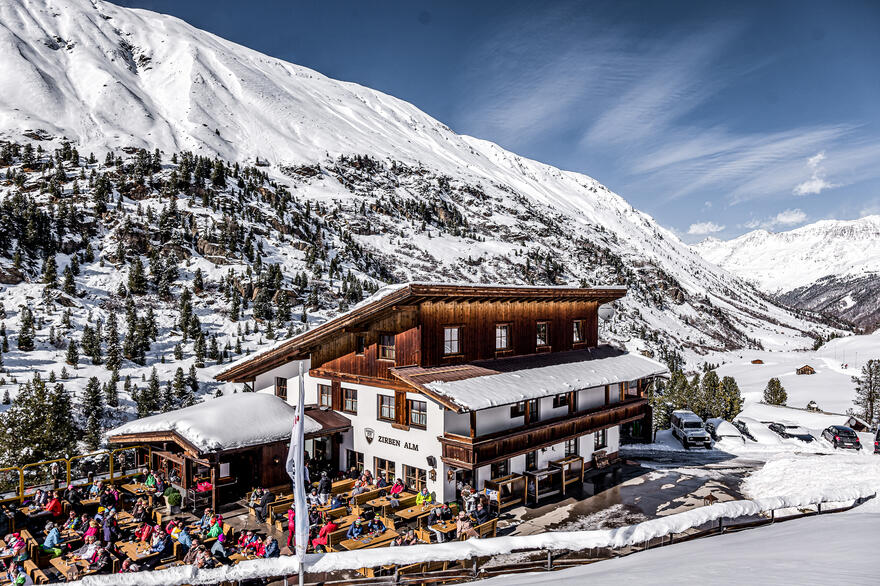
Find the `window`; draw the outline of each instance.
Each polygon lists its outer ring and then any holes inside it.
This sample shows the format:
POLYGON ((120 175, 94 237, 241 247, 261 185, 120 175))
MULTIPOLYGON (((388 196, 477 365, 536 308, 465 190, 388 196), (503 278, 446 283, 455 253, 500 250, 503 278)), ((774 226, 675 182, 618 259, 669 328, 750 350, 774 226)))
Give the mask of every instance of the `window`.
POLYGON ((456 326, 452 326, 450 327, 444 327, 444 341, 443 354, 446 355, 460 354, 460 328, 456 326))
POLYGON ((500 478, 509 475, 509 460, 505 459, 490 465, 490 474, 492 479, 500 478))
POLYGON ((287 399, 287 379, 282 377, 275 377, 275 395, 280 398, 286 401, 287 399))
POLYGON ((544 347, 549 346, 549 322, 537 322, 536 327, 536 346, 540 347, 544 347))
POLYGON ((525 467, 526 471, 533 471, 538 469, 538 454, 537 450, 526 453, 525 462, 525 467))
POLYGON ((344 388, 342 389, 343 395, 343 412, 357 415, 357 389, 344 388))
POLYGON ((426 401, 410 400, 408 401, 409 411, 409 424, 415 427, 426 427, 427 423, 427 405, 426 401))
POLYGON ((598 450, 603 449, 607 447, 607 430, 603 429, 603 430, 595 432, 594 437, 594 450, 598 450))
POLYGON ((379 336, 379 359, 388 360, 395 360, 395 335, 383 334, 379 336))
POLYGON ((376 457, 375 460, 376 477, 383 476, 390 485, 395 481, 395 463, 391 461, 376 457))
POLYGON ((378 399, 378 409, 377 411, 379 420, 390 421, 395 421, 395 400, 393 396, 377 395, 378 399))
POLYGON ((584 320, 573 320, 573 328, 572 337, 573 343, 580 343, 584 341, 584 320))
POLYGON ((567 406, 569 403, 569 394, 560 394, 553 397, 553 409, 567 406))
POLYGON ((576 455, 578 455, 578 438, 574 438, 566 441, 565 444, 565 457, 576 455))
POLYGON ((525 414, 525 402, 520 402, 510 407, 510 417, 512 418, 523 417, 525 414))
POLYGON ((319 406, 332 408, 332 389, 330 385, 318 384, 318 402, 319 406))
POLYGON ((495 330, 495 347, 496 351, 510 350, 510 330, 511 326, 508 324, 497 324, 495 330))
POLYGON ((404 480, 406 487, 412 491, 418 492, 419 491, 427 486, 427 474, 426 470, 406 465, 403 466, 404 476, 404 480))
POLYGON ((355 344, 356 348, 355 349, 356 354, 360 355, 364 355, 366 345, 365 341, 365 337, 362 335, 357 335, 355 339, 355 344))
POLYGON ((532 399, 528 401, 528 419, 527 423, 534 422, 539 420, 539 403, 538 399, 532 399))
POLYGON ((356 468, 358 472, 363 472, 364 468, 364 454, 350 449, 348 449, 346 458, 347 464, 347 470, 351 470, 352 467, 356 468))

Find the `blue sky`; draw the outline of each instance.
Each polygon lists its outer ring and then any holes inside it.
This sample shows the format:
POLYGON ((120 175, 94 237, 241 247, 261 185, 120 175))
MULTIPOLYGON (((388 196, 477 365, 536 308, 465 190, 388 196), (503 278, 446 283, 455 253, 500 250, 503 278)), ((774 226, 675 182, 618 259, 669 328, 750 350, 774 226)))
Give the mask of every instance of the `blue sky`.
POLYGON ((693 243, 709 235, 726 238, 757 228, 783 230, 824 218, 850 219, 880 210, 880 2, 676 2, 672 1, 616 2, 347 2, 118 0, 119 4, 170 13, 213 33, 274 56, 313 68, 333 78, 357 82, 405 99, 460 132, 491 140, 522 155, 591 175, 693 243))

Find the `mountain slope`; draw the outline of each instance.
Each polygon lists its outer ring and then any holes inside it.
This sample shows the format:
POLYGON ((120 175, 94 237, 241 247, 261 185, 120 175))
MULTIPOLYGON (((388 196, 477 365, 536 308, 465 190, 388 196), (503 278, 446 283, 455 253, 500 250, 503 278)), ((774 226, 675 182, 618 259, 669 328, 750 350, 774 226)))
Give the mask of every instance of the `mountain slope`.
POLYGON ((821 221, 788 231, 776 233, 758 230, 728 241, 708 239, 695 246, 696 250, 708 260, 753 283, 765 292, 776 295, 785 303, 811 310, 826 312, 870 329, 877 320, 880 303, 876 286, 880 281, 880 216, 867 216, 860 219, 848 221, 829 220, 821 221))
MULTIPOLYGON (((344 270, 371 284, 409 279, 628 285, 631 291, 602 335, 632 345, 647 345, 658 352, 683 351, 692 357, 709 350, 745 347, 791 348, 811 345, 812 337, 831 331, 807 315, 782 308, 737 278, 706 261, 671 233, 590 177, 522 158, 489 142, 457 134, 408 103, 357 85, 336 81, 304 68, 274 59, 196 29, 175 18, 86 0, 1 0, 0 9, 0 138, 43 145, 47 154, 68 139, 84 158, 70 161, 54 187, 30 173, 18 156, 8 166, 23 179, 9 181, 1 196, 8 198, 25 189, 35 190, 37 204, 47 206, 77 191, 87 200, 75 209, 97 219, 89 243, 120 277, 128 272, 134 255, 147 256, 168 243, 153 236, 161 227, 138 216, 143 205, 160 211, 170 190, 190 199, 187 217, 199 222, 195 238, 189 224, 180 229, 191 243, 181 249, 179 278, 172 283, 175 294, 192 282, 192 262, 229 263, 239 272, 254 267, 254 256, 218 244, 229 214, 248 213, 240 219, 263 264, 278 263, 287 287, 295 274, 308 269, 308 280, 295 303, 294 316, 308 305, 325 317, 338 309, 344 270), (184 151, 260 169, 231 189, 170 176, 182 170, 170 158, 184 151), (79 168, 112 181, 110 203, 118 199, 119 218, 102 216, 87 199, 94 195, 94 182, 75 181, 79 168), (114 254, 126 216, 150 237, 144 246, 114 254), (145 173, 136 149, 161 150, 159 166, 145 173), (110 164, 85 163, 87 152, 115 155, 110 164), (214 197, 231 201, 217 209, 214 197)), ((100 306, 117 282, 89 282, 90 296, 82 311, 100 306)), ((39 260, 33 257, 22 272, 27 281, 39 280, 39 260)), ((75 240, 66 254, 81 254, 85 241, 75 240)), ((234 327, 216 316, 217 333, 234 327)), ((11 271, 13 245, 1 265, 11 271)), ((167 328, 166 350, 176 333, 167 328)))

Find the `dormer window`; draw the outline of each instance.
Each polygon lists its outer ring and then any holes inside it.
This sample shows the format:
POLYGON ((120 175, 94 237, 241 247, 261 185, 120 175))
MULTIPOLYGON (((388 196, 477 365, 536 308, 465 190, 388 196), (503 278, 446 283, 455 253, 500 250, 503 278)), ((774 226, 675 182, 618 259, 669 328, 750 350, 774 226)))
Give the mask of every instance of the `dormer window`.
POLYGON ((546 347, 550 345, 549 336, 549 329, 550 323, 545 321, 541 321, 536 323, 536 346, 540 348, 542 347, 546 347))
POLYGON ((379 336, 379 359, 388 360, 395 360, 395 336, 390 334, 383 334, 379 336))

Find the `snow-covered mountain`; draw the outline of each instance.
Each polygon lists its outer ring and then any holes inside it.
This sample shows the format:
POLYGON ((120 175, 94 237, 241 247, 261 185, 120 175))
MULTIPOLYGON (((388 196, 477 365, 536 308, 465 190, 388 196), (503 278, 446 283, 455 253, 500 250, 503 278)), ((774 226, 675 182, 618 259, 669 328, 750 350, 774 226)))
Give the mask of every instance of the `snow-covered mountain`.
POLYGON ((728 241, 710 238, 696 245, 695 249, 708 260, 753 283, 765 292, 778 296, 786 303, 813 310, 828 312, 863 326, 871 327, 876 321, 880 303, 877 287, 880 283, 880 216, 874 215, 855 220, 824 220, 788 231, 775 233, 764 230, 757 230, 728 241))
MULTIPOLYGON (((789 310, 705 259, 652 219, 591 178, 520 157, 489 142, 458 134, 406 102, 241 47, 167 16, 86 0, 0 0, 0 141, 10 141, 0 195, 17 213, 7 232, 10 242, 0 253, 0 296, 11 346, 5 373, 25 377, 35 363, 14 344, 27 308, 36 312, 36 347, 42 371, 61 369, 67 339, 78 340, 84 324, 106 319, 128 303, 127 279, 137 259, 177 263, 176 270, 160 266, 146 292, 136 294, 135 310, 155 312, 158 331, 142 365, 126 361, 121 374, 143 379, 156 364, 160 378, 169 381, 178 363, 190 367, 194 353, 177 323, 177 299, 185 286, 192 290, 197 267, 207 282, 191 302, 203 332, 231 357, 264 344, 265 318, 259 335, 249 333, 258 307, 285 298, 294 321, 324 319, 382 282, 416 279, 549 284, 624 284, 630 291, 601 336, 658 353, 680 351, 693 358, 707 351, 745 347, 792 348, 812 345, 812 337, 833 331, 808 313, 789 310), (76 258, 81 267, 69 294, 58 296, 39 283, 46 255, 54 255, 60 275, 76 258), (58 245, 48 248, 28 237, 27 224, 35 216, 56 224, 58 245), (232 311, 238 294, 254 304, 232 311), (43 148, 35 157, 25 154, 21 145, 43 148), (265 277, 269 265, 278 265, 280 275, 265 277), (262 299, 271 281, 272 299, 262 299)), ((295 328, 290 318, 272 318, 280 332, 295 328)), ((215 366, 198 374, 206 382, 215 366)))

